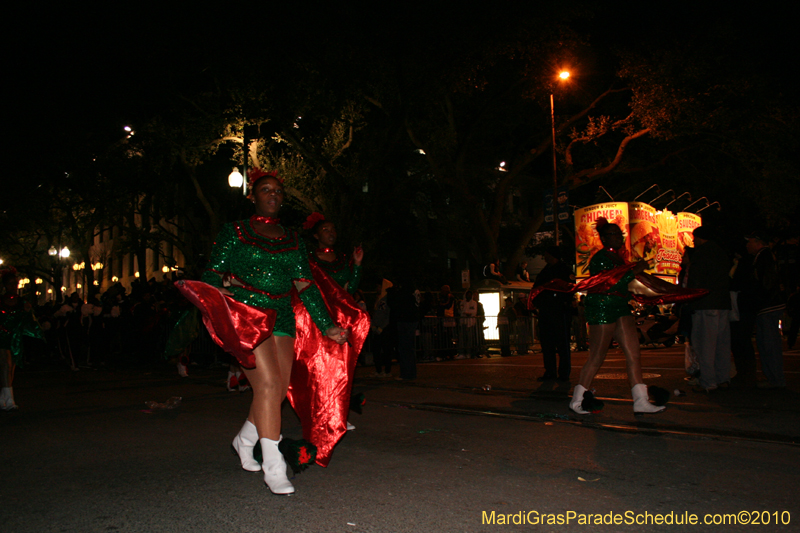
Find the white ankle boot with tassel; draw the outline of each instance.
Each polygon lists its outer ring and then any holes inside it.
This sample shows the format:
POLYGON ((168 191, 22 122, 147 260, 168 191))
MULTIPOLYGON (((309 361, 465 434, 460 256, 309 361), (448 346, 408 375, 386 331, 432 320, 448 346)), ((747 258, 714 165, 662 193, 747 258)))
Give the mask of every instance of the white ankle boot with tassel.
POLYGON ((7 411, 17 409, 18 407, 15 403, 13 393, 13 387, 2 387, 2 389, 0 392, 0 409, 7 411))
POLYGON ((261 470, 261 465, 255 459, 253 455, 253 450, 256 444, 259 440, 256 426, 247 419, 233 441, 232 446, 238 455, 243 469, 252 472, 257 472, 261 470))
POLYGON ((283 456, 278 447, 279 443, 282 437, 277 441, 266 438, 260 439, 263 457, 262 467, 265 482, 273 494, 280 495, 287 495, 292 494, 296 491, 286 475, 287 467, 283 456))
POLYGON ((573 391, 573 395, 569 406, 571 410, 578 414, 590 414, 590 412, 582 409, 582 403, 586 389, 581 385, 579 384, 575 386, 573 391))
POLYGON ((647 386, 644 384, 637 384, 632 388, 633 408, 635 414, 652 413, 657 413, 664 410, 666 406, 658 406, 650 403, 648 395, 647 386))

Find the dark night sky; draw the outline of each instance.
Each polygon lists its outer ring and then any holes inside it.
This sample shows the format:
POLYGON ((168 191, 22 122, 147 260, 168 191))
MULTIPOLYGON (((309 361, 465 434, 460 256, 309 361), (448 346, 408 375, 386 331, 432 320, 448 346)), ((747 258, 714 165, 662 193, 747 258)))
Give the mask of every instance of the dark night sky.
MULTIPOLYGON (((283 54, 312 49, 318 36, 341 38, 349 43, 397 51, 407 43, 461 29, 480 19, 502 21, 504 16, 515 16, 498 5, 491 11, 460 6, 458 11, 415 9, 404 3, 384 5, 381 11, 359 11, 352 7, 324 12, 302 8, 234 9, 229 6, 203 10, 188 2, 165 2, 153 9, 144 9, 133 3, 110 5, 97 10, 62 7, 46 9, 20 6, 6 16, 7 52, 4 56, 11 92, 6 108, 5 133, 12 157, 6 162, 8 170, 21 171, 43 160, 42 152, 68 138, 96 133, 115 135, 124 123, 150 111, 160 91, 183 81, 183 73, 200 71, 211 57, 254 53, 267 45, 283 54)), ((615 46, 685 34, 687 39, 708 39, 708 28, 722 20, 728 21, 736 34, 747 38, 738 44, 741 55, 756 59, 763 72, 773 72, 777 79, 789 79, 796 47, 789 25, 794 23, 787 13, 765 9, 733 13, 709 7, 684 7, 679 3, 645 7, 642 2, 587 3, 602 7, 593 18, 581 24, 596 46, 615 46)), ((797 91, 788 82, 781 90, 797 91)), ((513 9, 534 10, 542 8, 517 6, 513 9)))

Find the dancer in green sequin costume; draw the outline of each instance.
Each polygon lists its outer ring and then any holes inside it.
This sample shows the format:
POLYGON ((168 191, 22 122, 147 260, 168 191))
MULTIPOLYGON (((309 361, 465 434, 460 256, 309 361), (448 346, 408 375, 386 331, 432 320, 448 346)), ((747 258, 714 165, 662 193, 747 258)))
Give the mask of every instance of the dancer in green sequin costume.
POLYGON ((287 393, 294 356, 295 319, 291 304, 290 291, 295 287, 315 323, 326 336, 341 344, 347 340, 347 331, 335 325, 312 278, 305 247, 296 232, 281 226, 276 218, 284 199, 283 183, 273 175, 262 174, 251 183, 251 195, 256 215, 250 219, 226 225, 216 239, 208 269, 201 279, 238 301, 259 308, 273 309, 278 313, 273 334, 253 350, 256 366, 244 371, 253 389, 253 398, 248 419, 232 443, 245 469, 251 471, 263 470, 266 483, 274 494, 291 494, 295 490, 286 475, 286 465, 278 447, 281 437, 281 404, 287 393), (260 466, 253 456, 253 448, 258 441, 261 445, 263 461, 260 466))
MULTIPOLYGON (((351 295, 355 294, 359 287, 361 276, 361 264, 363 260, 363 250, 360 246, 355 248, 351 258, 345 253, 337 253, 334 248, 338 236, 333 222, 327 221, 321 213, 316 212, 311 214, 303 225, 304 229, 311 229, 311 233, 318 243, 318 248, 309 252, 309 261, 313 261, 327 274, 351 295)), ((355 426, 348 421, 346 426, 348 431, 354 430, 355 426)))
MULTIPOLYGON (((636 275, 647 269, 647 262, 641 261, 629 270, 607 293, 588 294, 585 299, 585 313, 589 327, 589 356, 580 373, 579 384, 575 387, 570 405, 571 410, 579 414, 590 414, 582 406, 584 394, 591 386, 593 380, 603 363, 612 339, 616 339, 625 354, 628 377, 632 389, 634 413, 651 413, 663 410, 663 406, 655 406, 649 402, 646 385, 643 384, 638 337, 635 322, 628 305, 631 298, 627 287, 636 275)), ((618 252, 625 244, 622 231, 617 225, 609 223, 602 218, 597 221, 596 227, 604 247, 593 256, 589 265, 590 275, 595 275, 625 264, 618 252)))
POLYGON ((309 259, 315 262, 342 287, 346 289, 352 296, 358 289, 361 277, 361 265, 363 258, 363 251, 360 246, 354 249, 352 257, 345 253, 337 253, 333 248, 337 239, 337 233, 334 223, 324 219, 320 213, 314 213, 308 217, 305 227, 312 222, 311 233, 318 243, 317 249, 310 252, 309 259))
POLYGON ((13 392, 13 383, 16 366, 21 362, 23 338, 25 335, 36 338, 42 338, 41 328, 32 313, 31 306, 22 300, 17 293, 18 289, 18 279, 16 270, 12 267, 1 271, 2 286, 5 290, 0 299, 0 410, 10 410, 17 409, 13 392))

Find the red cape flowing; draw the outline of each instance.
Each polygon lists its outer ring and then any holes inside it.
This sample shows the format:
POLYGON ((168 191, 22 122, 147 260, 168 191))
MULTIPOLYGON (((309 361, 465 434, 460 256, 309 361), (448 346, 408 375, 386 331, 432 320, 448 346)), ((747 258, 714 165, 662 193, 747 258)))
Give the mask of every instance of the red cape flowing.
MULTIPOLYGON (((669 303, 683 303, 697 299, 709 293, 706 289, 689 289, 683 288, 648 274, 641 273, 636 275, 635 280, 629 283, 628 290, 632 292, 632 298, 643 305, 653 305, 669 303)), ((634 267, 636 263, 630 263, 601 272, 576 284, 557 279, 532 289, 529 295, 528 308, 534 307, 533 300, 542 292, 546 290, 568 293, 582 292, 591 293, 601 293, 608 292, 628 271, 634 267)))
POLYGON ((317 328, 296 292, 291 295, 297 323, 297 335, 295 341, 295 357, 288 397, 302 424, 304 438, 317 447, 316 462, 322 466, 328 466, 333 448, 345 433, 355 366, 359 354, 370 328, 370 320, 368 314, 360 309, 352 297, 318 266, 311 262, 313 276, 334 321, 340 327, 350 330, 349 341, 341 346, 325 336, 317 328))
POLYGON ((235 356, 242 366, 252 369, 256 366, 253 349, 272 335, 276 314, 275 310, 258 308, 236 301, 232 297, 224 295, 215 287, 200 281, 182 280, 174 283, 182 294, 201 311, 203 322, 214 341, 227 352, 235 356))
MULTIPOLYGON (((289 390, 287 396, 302 423, 304 438, 317 447, 316 462, 323 467, 328 465, 334 447, 345 433, 354 371, 358 356, 369 331, 370 323, 368 314, 360 309, 351 296, 315 264, 311 263, 312 273, 332 318, 341 327, 350 330, 348 343, 340 345, 324 336, 313 321, 294 287, 291 294, 293 308, 296 318, 295 356, 289 390)), ((221 294, 218 289, 203 282, 182 280, 175 284, 186 298, 200 309, 204 323, 215 342, 238 359, 247 368, 255 368, 255 359, 252 350, 272 334, 276 316, 276 311, 252 307, 221 294)))

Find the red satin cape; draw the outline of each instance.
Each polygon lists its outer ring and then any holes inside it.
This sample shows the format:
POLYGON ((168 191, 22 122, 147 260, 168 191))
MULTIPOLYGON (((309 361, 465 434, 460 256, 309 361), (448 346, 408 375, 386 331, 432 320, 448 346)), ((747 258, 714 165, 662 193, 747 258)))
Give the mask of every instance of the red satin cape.
MULTIPOLYGON (((314 278, 334 322, 350 332, 347 343, 340 345, 323 335, 313 321, 294 288, 291 295, 296 321, 295 354, 289 390, 287 396, 301 421, 304 438, 317 447, 316 462, 323 467, 328 465, 334 447, 345 433, 355 366, 359 354, 370 328, 369 315, 360 309, 352 297, 312 261, 311 267, 314 278)), ((215 342, 247 368, 255 368, 255 360, 252 350, 272 334, 276 316, 276 311, 252 307, 221 294, 218 289, 203 282, 182 280, 175 284, 186 298, 200 309, 204 323, 215 342)))
POLYGON ((295 341, 295 357, 289 390, 287 395, 302 424, 304 438, 317 447, 316 463, 327 467, 335 445, 347 431, 346 426, 349 409, 354 371, 358 356, 369 331, 370 321, 368 314, 360 309, 350 294, 341 287, 314 262, 310 262, 312 273, 333 319, 338 326, 350 330, 347 343, 340 345, 323 335, 316 326, 296 292, 291 295, 297 326, 297 335, 295 341))
MULTIPOLYGON (((643 305, 655 305, 669 303, 683 303, 697 299, 709 293, 706 289, 689 289, 680 287, 648 274, 641 273, 636 275, 635 281, 629 284, 629 290, 632 290, 632 298, 643 305)), ((557 279, 532 289, 528 299, 528 307, 533 308, 533 300, 542 292, 546 290, 567 293, 584 292, 592 294, 608 292, 636 263, 630 263, 603 271, 576 284, 557 279)))
POLYGON ((200 310, 204 324, 213 340, 227 352, 235 356, 241 365, 250 369, 255 368, 255 357, 252 350, 272 335, 276 317, 275 310, 258 308, 239 302, 231 297, 224 295, 215 287, 200 281, 181 280, 175 283, 182 294, 200 310))

